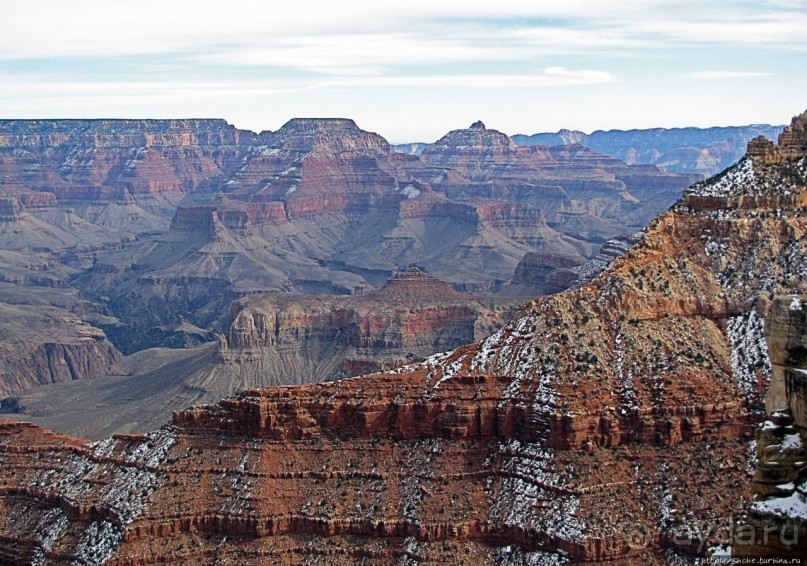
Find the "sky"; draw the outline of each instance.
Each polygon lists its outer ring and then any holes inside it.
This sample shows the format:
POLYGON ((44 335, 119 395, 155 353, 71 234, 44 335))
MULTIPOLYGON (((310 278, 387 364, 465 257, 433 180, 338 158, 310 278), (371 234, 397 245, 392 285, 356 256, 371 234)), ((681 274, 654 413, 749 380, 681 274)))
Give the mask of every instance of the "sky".
POLYGON ((211 0, 0 0, 0 118, 223 118, 238 127, 255 131, 276 130, 292 117, 346 117, 396 143, 436 140, 451 129, 464 128, 477 120, 508 134, 550 132, 563 128, 582 130, 787 123, 807 108, 807 0, 619 0, 408 0, 392 2, 381 0, 321 1, 211 0))

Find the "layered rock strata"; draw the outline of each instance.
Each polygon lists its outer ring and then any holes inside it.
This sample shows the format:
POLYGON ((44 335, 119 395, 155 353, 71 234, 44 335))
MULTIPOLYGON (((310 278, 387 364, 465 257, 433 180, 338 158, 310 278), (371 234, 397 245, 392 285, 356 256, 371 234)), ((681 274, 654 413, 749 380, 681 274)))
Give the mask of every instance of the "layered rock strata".
POLYGON ((41 385, 106 376, 121 358, 121 354, 96 325, 106 319, 94 306, 69 287, 68 271, 53 263, 45 256, 28 255, 11 252, 0 252, 0 262, 7 267, 0 277, 0 400, 41 385))
POLYGON ((783 170, 749 158, 719 178, 692 187, 681 204, 653 221, 638 243, 586 286, 535 301, 515 320, 485 340, 392 372, 316 385, 250 390, 219 403, 176 412, 171 424, 154 433, 85 444, 20 424, 3 423, 0 447, 0 552, 5 561, 70 560, 116 563, 174 561, 358 563, 403 560, 469 563, 559 563, 614 560, 627 564, 691 562, 717 543, 751 498, 752 428, 761 416, 762 395, 770 378, 770 362, 763 332, 772 294, 805 294, 806 182, 786 171, 806 171, 804 155, 783 170))
POLYGON ((393 272, 415 263, 464 292, 495 293, 506 287, 518 262, 530 251, 585 259, 595 255, 602 242, 631 226, 640 227, 657 211, 669 206, 694 177, 668 174, 654 168, 634 168, 582 148, 517 148, 507 136, 478 123, 468 129, 451 132, 418 157, 393 152, 383 137, 361 130, 350 120, 294 119, 275 132, 260 135, 262 143, 205 204, 193 203, 179 207, 168 233, 146 243, 100 257, 91 271, 76 281, 87 294, 101 301, 104 296, 124 326, 105 329, 125 352, 155 343, 123 344, 123 336, 144 335, 144 329, 174 324, 180 313, 198 312, 190 323, 224 332, 225 315, 218 300, 224 293, 229 299, 264 290, 304 293, 353 294, 380 287, 393 272), (186 289, 184 298, 166 291, 166 287, 186 289), (155 305, 141 321, 143 303, 155 305), (205 294, 206 280, 217 292, 205 294), (114 297, 108 297, 108 288, 116 289, 114 297))

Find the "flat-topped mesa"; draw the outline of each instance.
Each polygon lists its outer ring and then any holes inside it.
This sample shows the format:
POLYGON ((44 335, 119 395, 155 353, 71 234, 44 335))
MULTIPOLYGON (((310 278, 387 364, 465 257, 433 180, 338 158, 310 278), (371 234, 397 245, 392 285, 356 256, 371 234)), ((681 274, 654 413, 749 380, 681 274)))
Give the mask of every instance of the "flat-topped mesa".
POLYGON ((217 146, 240 145, 254 142, 256 136, 253 132, 239 130, 222 119, 174 119, 166 120, 95 119, 91 120, 0 120, 0 148, 8 147, 40 150, 44 148, 61 146, 65 144, 99 148, 119 148, 140 147, 161 148, 192 145, 217 146))
POLYGON ((416 267, 411 267, 408 269, 397 273, 375 294, 386 301, 413 303, 432 303, 437 301, 463 299, 467 297, 456 291, 443 281, 427 274, 416 267))
POLYGON ((350 133, 348 132, 359 133, 363 132, 358 126, 353 119, 341 118, 292 118, 274 133, 281 134, 328 134, 332 135, 350 133))
POLYGON ((360 129, 352 119, 334 118, 293 118, 270 136, 273 140, 271 145, 288 151, 336 153, 365 150, 386 154, 391 151, 389 144, 383 137, 375 133, 360 129))
POLYGON ((487 129, 481 121, 477 121, 468 128, 453 130, 425 150, 422 155, 427 160, 434 155, 446 151, 455 151, 459 150, 480 153, 498 154, 502 153, 511 154, 517 153, 518 148, 511 138, 502 132, 492 129, 487 129))

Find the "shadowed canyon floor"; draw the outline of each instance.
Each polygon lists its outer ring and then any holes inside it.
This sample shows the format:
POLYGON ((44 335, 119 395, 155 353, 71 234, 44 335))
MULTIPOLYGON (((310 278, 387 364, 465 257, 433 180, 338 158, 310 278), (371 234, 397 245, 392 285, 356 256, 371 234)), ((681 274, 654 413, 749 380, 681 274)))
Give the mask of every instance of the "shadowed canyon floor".
POLYGON ((38 387, 6 400, 8 416, 32 421, 79 437, 100 438, 119 432, 145 432, 155 429, 171 418, 172 412, 193 404, 212 403, 237 391, 270 385, 309 383, 391 368, 486 337, 508 321, 514 309, 510 300, 491 298, 477 300, 451 289, 448 285, 413 268, 395 275, 383 288, 366 294, 347 296, 305 296, 276 293, 246 297, 233 305, 228 330, 218 341, 187 349, 153 348, 124 357, 116 367, 116 375, 102 379, 81 380, 38 387))

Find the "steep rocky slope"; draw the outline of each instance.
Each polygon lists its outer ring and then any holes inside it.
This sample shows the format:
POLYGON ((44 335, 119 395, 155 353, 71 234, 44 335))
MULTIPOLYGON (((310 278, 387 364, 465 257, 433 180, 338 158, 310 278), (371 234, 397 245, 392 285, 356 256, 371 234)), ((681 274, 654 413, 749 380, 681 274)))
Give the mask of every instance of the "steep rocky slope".
POLYGON ((0 399, 16 394, 36 386, 79 379, 90 379, 106 375, 121 356, 119 352, 99 329, 83 322, 74 314, 67 310, 43 305, 32 309, 29 305, 0 303, 0 316, 4 322, 0 335, 0 399))
POLYGON ((619 559, 621 563, 688 563, 715 543, 750 499, 750 439, 771 370, 762 330, 773 294, 805 293, 807 150, 804 145, 805 113, 782 134, 777 150, 756 141, 748 158, 718 178, 693 186, 679 205, 653 221, 639 242, 594 280, 580 289, 536 300, 516 320, 483 341, 393 372, 317 385, 251 390, 215 405, 177 411, 170 426, 144 436, 123 436, 88 444, 25 425, 3 422, 0 446, 0 552, 5 561, 77 560, 115 563, 176 561, 357 563, 402 561, 530 563, 619 559))
POLYGON ((109 320, 97 308, 69 286, 68 276, 72 272, 42 253, 0 252, 0 263, 5 267, 0 274, 0 379, 0 400, 36 386, 73 380, 100 377, 108 373, 121 356, 97 325, 109 320))
POLYGON ((774 140, 781 132, 784 126, 750 125, 739 127, 687 128, 596 131, 589 134, 572 130, 561 130, 555 133, 542 133, 530 135, 516 135, 512 137, 518 145, 562 145, 581 144, 597 152, 614 157, 630 164, 651 164, 660 166, 671 172, 715 174, 733 164, 741 158, 748 142, 761 135, 774 140))

